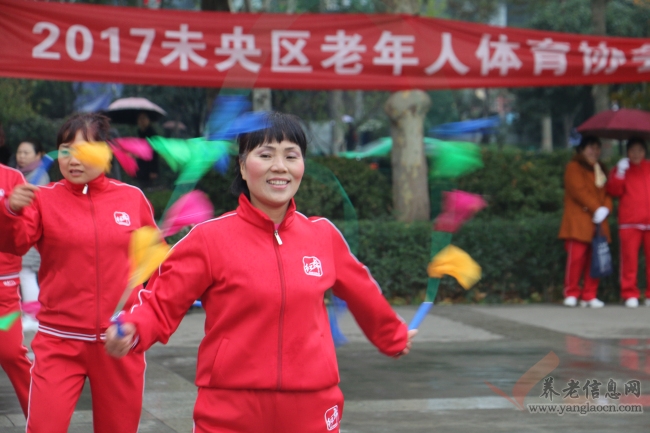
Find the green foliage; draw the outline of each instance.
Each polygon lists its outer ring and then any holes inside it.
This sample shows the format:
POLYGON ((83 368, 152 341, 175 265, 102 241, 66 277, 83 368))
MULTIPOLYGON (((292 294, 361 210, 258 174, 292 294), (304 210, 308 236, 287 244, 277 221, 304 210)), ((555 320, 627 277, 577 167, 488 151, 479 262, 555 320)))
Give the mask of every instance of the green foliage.
MULTIPOLYGON (((556 301, 562 300, 563 281, 566 257, 562 241, 557 238, 562 213, 549 213, 515 220, 496 217, 479 218, 469 222, 452 238, 452 244, 464 250, 482 266, 483 277, 472 290, 466 291, 450 277, 443 277, 436 302, 478 302, 482 303, 556 301)), ((427 283, 426 266, 429 261, 431 228, 429 223, 405 224, 393 221, 360 221, 360 245, 358 257, 369 269, 381 287, 386 297, 390 299, 398 297, 414 303, 422 302, 427 283)), ((615 274, 600 281, 599 299, 611 302, 619 300, 617 239, 611 245, 615 274)), ((616 234, 616 228, 612 226, 612 232, 616 234)))
MULTIPOLYGON (((390 217, 392 208, 392 189, 388 179, 377 170, 372 170, 367 162, 333 157, 320 157, 312 159, 312 161, 332 171, 346 191, 359 219, 373 219, 390 217)), ((300 211, 308 215, 316 215, 323 216, 333 219, 344 219, 343 202, 339 192, 332 188, 323 184, 309 175, 309 171, 307 171, 296 197, 297 206, 300 211)))
POLYGON ((549 154, 542 154, 510 149, 499 151, 492 149, 483 149, 484 168, 458 180, 457 187, 462 190, 484 195, 489 204, 488 208, 478 215, 490 215, 506 217, 532 216, 541 213, 553 213, 562 209, 563 190, 562 181, 565 167, 573 154, 568 151, 556 152, 549 154))

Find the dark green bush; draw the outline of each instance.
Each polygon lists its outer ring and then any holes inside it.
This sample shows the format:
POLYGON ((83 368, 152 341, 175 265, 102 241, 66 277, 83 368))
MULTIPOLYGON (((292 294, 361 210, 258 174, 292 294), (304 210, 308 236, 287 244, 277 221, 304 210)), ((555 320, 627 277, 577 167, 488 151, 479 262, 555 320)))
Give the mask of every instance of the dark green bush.
MULTIPOLYGON (((452 243, 469 253, 482 267, 484 277, 474 288, 466 292, 450 276, 442 279, 437 302, 445 299, 454 301, 483 302, 559 301, 562 296, 566 256, 562 241, 557 238, 561 214, 555 213, 513 220, 494 217, 486 217, 468 222, 452 239, 452 243)), ((411 302, 420 302, 427 285, 426 266, 429 260, 430 244, 430 223, 405 224, 396 222, 360 221, 360 236, 359 259, 367 265, 389 299, 399 297, 411 302)), ((600 299, 611 302, 619 299, 618 270, 618 242, 616 237, 611 245, 615 274, 601 281, 599 292, 600 299)), ((645 279, 640 271, 640 285, 644 285, 645 279)), ((613 234, 617 230, 612 224, 613 234)))
POLYGON ((490 205, 482 212, 482 216, 490 215, 503 217, 532 216, 542 213, 553 213, 562 209, 563 189, 563 175, 566 165, 572 156, 572 152, 562 151, 544 154, 507 149, 506 150, 484 149, 483 153, 484 168, 459 179, 457 183, 457 188, 466 191, 484 195, 490 205))

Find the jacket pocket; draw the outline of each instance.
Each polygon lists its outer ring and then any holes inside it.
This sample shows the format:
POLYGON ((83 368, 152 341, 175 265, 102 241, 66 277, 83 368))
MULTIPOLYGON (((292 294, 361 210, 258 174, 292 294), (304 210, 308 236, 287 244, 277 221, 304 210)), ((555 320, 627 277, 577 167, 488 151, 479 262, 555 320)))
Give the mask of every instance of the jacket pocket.
POLYGON ((226 355, 227 348, 230 340, 226 338, 222 338, 218 344, 216 351, 211 373, 210 376, 210 386, 218 387, 220 381, 219 379, 221 374, 220 368, 226 355))

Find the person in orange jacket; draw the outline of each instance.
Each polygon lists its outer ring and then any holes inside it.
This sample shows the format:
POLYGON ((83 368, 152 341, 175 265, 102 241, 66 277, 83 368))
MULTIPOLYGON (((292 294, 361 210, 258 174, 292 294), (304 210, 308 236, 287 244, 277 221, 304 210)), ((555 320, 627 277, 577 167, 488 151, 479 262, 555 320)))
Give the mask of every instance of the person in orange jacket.
POLYGON ((307 217, 296 211, 294 199, 304 173, 305 136, 297 117, 272 112, 267 118, 268 128, 239 136, 239 165, 232 191, 240 197, 237 210, 200 224, 174 246, 170 255, 150 280, 143 303, 122 316, 125 338, 118 338, 115 326, 108 329, 106 349, 116 357, 146 350, 157 341, 167 342, 194 301, 200 297, 206 312, 205 334, 198 351, 196 383, 199 389, 194 411, 194 433, 241 432, 270 433, 297 433, 338 432, 343 409, 343 396, 339 388, 339 372, 324 299, 325 292, 331 288, 334 294, 347 302, 349 309, 368 338, 385 355, 396 357, 408 354, 415 331, 408 331, 406 325, 393 311, 366 267, 355 258, 338 229, 325 218, 307 217))
MULTIPOLYGON (((627 143, 627 157, 620 160, 615 168, 611 172, 606 186, 608 194, 619 198, 618 220, 621 257, 620 270, 621 295, 627 307, 634 308, 638 307, 640 291, 637 285, 638 260, 639 250, 643 244, 645 254, 647 282, 650 281, 650 161, 646 160, 647 147, 645 141, 641 138, 630 138, 627 143)), ((650 301, 646 293, 646 306, 650 306, 650 301)))
MULTIPOLYGON (((9 329, 0 331, 0 365, 8 376, 14 388, 23 412, 27 417, 28 407, 28 400, 30 384, 30 371, 32 363, 27 356, 28 351, 23 344, 23 329, 21 321, 17 320, 9 329)), ((20 285, 19 273, 22 261, 19 255, 0 252, 0 316, 5 316, 13 313, 20 312, 20 295, 19 291, 20 285)), ((15 187, 25 184, 26 180, 19 171, 0 164, 0 206, 4 207, 7 196, 15 187)), ((5 236, 4 225, 1 234, 5 236)))
POLYGON ((567 257, 564 290, 564 306, 575 307, 580 300, 580 306, 596 308, 604 307, 604 303, 597 298, 599 280, 590 276, 591 257, 592 253, 591 242, 599 225, 603 233, 611 242, 607 217, 612 209, 612 200, 605 190, 606 178, 604 165, 599 160, 601 152, 601 143, 598 138, 585 135, 576 149, 577 153, 567 165, 564 177, 564 208, 559 237, 564 240, 567 257), (584 288, 580 287, 581 276, 584 281, 584 288))
POLYGON ((128 254, 131 232, 143 226, 155 226, 152 207, 138 188, 106 177, 101 168, 83 163, 75 158, 73 151, 75 145, 89 141, 107 141, 110 127, 107 117, 93 113, 74 115, 64 123, 57 136, 58 162, 64 180, 41 187, 20 184, 12 190, 0 209, 0 251, 21 256, 35 244, 42 258, 39 276, 41 287, 39 294, 38 330, 31 344, 35 357, 31 375, 27 428, 27 433, 66 433, 74 410, 87 378, 90 384, 93 414, 93 428, 95 433, 137 433, 141 414, 144 385, 145 360, 143 353, 133 353, 119 360, 108 355, 104 349, 105 332, 115 309, 127 285, 130 266, 128 254))

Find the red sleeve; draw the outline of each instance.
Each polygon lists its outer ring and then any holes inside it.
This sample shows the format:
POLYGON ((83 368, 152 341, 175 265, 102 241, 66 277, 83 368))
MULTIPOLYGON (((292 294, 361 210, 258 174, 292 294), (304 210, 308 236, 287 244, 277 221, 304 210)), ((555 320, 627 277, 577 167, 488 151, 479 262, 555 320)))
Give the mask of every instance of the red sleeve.
POLYGON ((200 298, 212 283, 212 275, 207 245, 198 226, 173 247, 168 257, 149 281, 146 289, 142 289, 139 296, 142 302, 132 308, 130 313, 126 313, 122 318, 123 322, 130 322, 136 325, 139 342, 134 350, 143 352, 157 342, 166 343, 177 328, 188 310, 194 301, 200 298))
MULTIPOLYGON (((0 251, 6 253, 22 256, 40 239, 42 232, 40 214, 38 208, 38 192, 36 197, 31 205, 24 208, 17 214, 11 211, 9 207, 8 195, 0 203, 0 227, 2 227, 2 236, 0 236, 0 251)), ((22 177, 17 177, 18 182, 14 184, 12 188, 22 183, 26 183, 22 177)))
POLYGON ((334 294, 347 302, 350 311, 368 339, 384 354, 390 356, 395 356, 405 349, 407 341, 407 326, 393 310, 382 294, 379 285, 372 277, 367 267, 360 263, 352 253, 342 235, 331 222, 327 221, 330 225, 336 268, 336 279, 333 289, 334 294))
POLYGON ((154 217, 154 211, 153 207, 146 197, 142 193, 141 202, 141 208, 140 212, 141 220, 141 227, 150 226, 157 227, 154 217))
POLYGON ((619 197, 623 195, 625 191, 625 177, 618 177, 616 167, 610 171, 610 173, 606 185, 606 190, 608 194, 615 197, 619 197))

